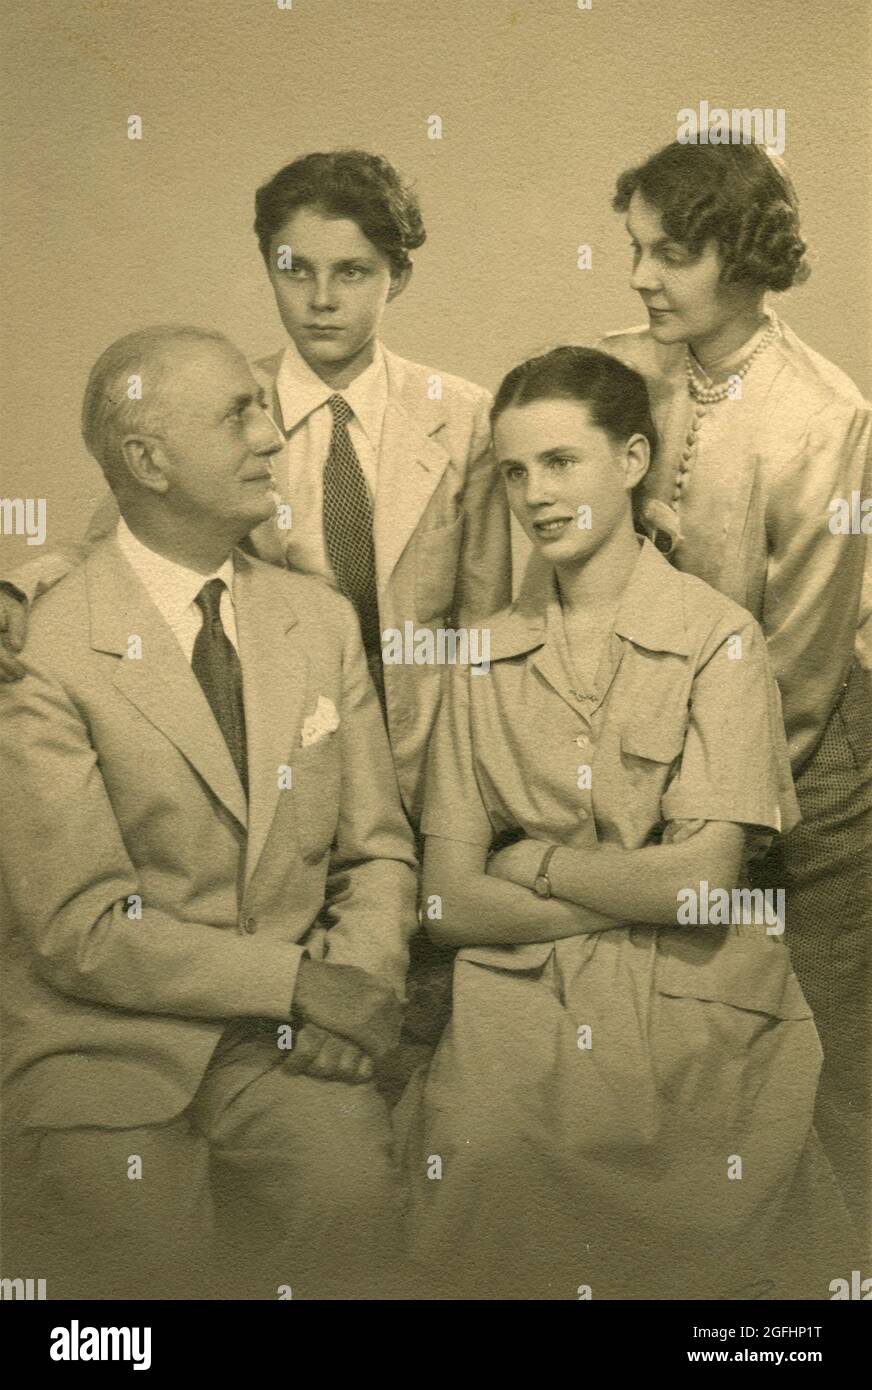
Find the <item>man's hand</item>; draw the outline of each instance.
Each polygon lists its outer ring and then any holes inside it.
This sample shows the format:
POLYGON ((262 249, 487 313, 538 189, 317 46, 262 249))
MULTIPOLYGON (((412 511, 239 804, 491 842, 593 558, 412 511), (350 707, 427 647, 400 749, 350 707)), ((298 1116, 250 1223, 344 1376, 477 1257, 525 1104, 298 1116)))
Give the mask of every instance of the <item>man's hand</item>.
POLYGON ((311 1023, 306 1023, 294 1031, 294 1044, 286 1063, 286 1069, 324 1079, 340 1080, 351 1084, 362 1084, 371 1080, 374 1072, 373 1060, 358 1046, 344 1038, 326 1031, 311 1023))
POLYGON ((26 600, 10 587, 0 583, 0 682, 9 682, 19 680, 25 673, 25 668, 15 655, 24 647, 28 618, 28 610, 26 600))
POLYGON ((491 855, 487 862, 487 874, 532 890, 548 844, 530 839, 523 839, 515 842, 491 855))
POLYGON ((357 966, 307 959, 300 963, 293 1002, 294 1011, 319 1028, 354 1043, 377 1062, 397 1045, 402 1025, 402 1005, 393 990, 357 966))

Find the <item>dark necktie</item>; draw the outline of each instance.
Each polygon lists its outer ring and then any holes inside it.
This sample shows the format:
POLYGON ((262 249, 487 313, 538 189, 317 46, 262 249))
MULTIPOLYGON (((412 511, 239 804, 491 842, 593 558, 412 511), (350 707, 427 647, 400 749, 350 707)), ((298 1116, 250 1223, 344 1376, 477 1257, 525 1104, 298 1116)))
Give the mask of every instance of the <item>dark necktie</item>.
POLYGON ((194 600, 203 615, 203 624, 195 640, 192 657, 192 669, 201 686, 229 749, 243 787, 248 795, 247 762, 247 747, 242 685, 242 672, 239 658, 222 625, 220 614, 220 602, 225 585, 223 579, 215 578, 205 584, 194 600))
POLYGON ((352 602, 358 614, 364 646, 371 674, 384 707, 384 694, 379 615, 377 599, 372 507, 362 469, 348 431, 348 422, 353 416, 352 409, 341 395, 333 394, 327 402, 334 417, 330 447, 323 478, 323 523, 326 548, 339 588, 352 602))

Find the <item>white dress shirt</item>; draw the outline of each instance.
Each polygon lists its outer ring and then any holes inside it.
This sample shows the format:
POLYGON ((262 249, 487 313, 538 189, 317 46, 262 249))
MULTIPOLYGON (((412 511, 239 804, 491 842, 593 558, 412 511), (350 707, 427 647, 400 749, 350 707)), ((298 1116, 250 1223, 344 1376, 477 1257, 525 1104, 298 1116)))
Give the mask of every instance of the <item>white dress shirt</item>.
MULTIPOLYGON (((363 475, 372 500, 377 488, 381 439, 388 394, 387 372, 382 347, 377 343, 373 361, 349 386, 337 392, 320 379, 304 361, 294 344, 290 342, 283 355, 276 379, 276 389, 287 440, 285 455, 287 469, 286 492, 292 506, 310 517, 323 517, 323 471, 329 452, 334 417, 326 401, 335 394, 341 395, 354 413, 348 424, 348 433, 360 463, 363 475)), ((335 580, 321 530, 317 550, 317 568, 311 569, 335 585, 335 580)))
POLYGON ((215 571, 206 575, 161 556, 140 542, 121 518, 118 524, 116 536, 119 547, 158 610, 169 626, 190 664, 196 637, 202 626, 203 616, 194 601, 203 586, 213 578, 221 578, 226 586, 221 597, 219 612, 224 631, 238 652, 238 641, 232 592, 234 577, 233 561, 231 556, 215 571))

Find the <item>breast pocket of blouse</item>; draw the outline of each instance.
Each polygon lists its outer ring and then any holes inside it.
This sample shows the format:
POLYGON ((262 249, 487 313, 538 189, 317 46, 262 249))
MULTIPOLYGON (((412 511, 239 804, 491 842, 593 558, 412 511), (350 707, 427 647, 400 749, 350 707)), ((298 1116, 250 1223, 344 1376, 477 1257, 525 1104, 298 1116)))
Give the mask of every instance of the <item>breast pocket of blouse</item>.
POLYGON ((424 623, 450 616, 453 605, 465 517, 462 512, 454 521, 419 534, 415 541, 417 555, 415 589, 416 618, 424 623))
POLYGON ((305 748, 298 749, 289 761, 291 772, 291 787, 298 838, 305 862, 318 863, 332 846, 339 820, 341 784, 340 750, 336 734, 332 732, 305 748))
POLYGON ((661 818, 660 803, 668 785, 680 765, 686 733, 686 722, 683 716, 664 724, 633 722, 621 729, 619 741, 619 761, 615 775, 614 795, 619 799, 619 811, 623 822, 632 821, 632 831, 644 838, 661 818))

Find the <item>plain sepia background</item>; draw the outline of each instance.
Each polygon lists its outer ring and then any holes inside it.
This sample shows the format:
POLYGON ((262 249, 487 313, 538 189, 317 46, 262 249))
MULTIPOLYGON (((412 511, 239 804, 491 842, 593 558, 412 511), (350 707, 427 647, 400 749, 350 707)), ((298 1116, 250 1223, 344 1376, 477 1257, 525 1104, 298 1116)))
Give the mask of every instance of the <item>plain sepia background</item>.
MULTIPOLYGON (((385 341, 403 355, 495 388, 503 372, 532 352, 566 341, 593 343, 603 332, 642 321, 638 297, 628 288, 629 252, 624 230, 609 206, 615 174, 675 136, 680 107, 784 107, 787 161, 798 189, 815 271, 807 285, 772 302, 800 335, 872 395, 870 351, 870 0, 593 0, 589 11, 572 0, 294 0, 290 11, 260 0, 1 0, 3 250, 2 495, 47 498, 47 545, 81 534, 104 484, 78 438, 79 405, 88 370, 108 342, 135 327, 172 320, 220 327, 252 357, 278 349, 284 339, 251 226, 255 187, 300 153, 350 144, 382 153, 418 185, 430 239, 416 256, 413 282, 385 317, 385 341), (592 269, 576 268, 578 245, 592 246, 592 269), (128 116, 142 118, 143 140, 127 139, 128 116), (443 139, 427 138, 431 115, 443 119, 443 139)), ((38 553, 21 538, 1 538, 3 570, 38 553)))

